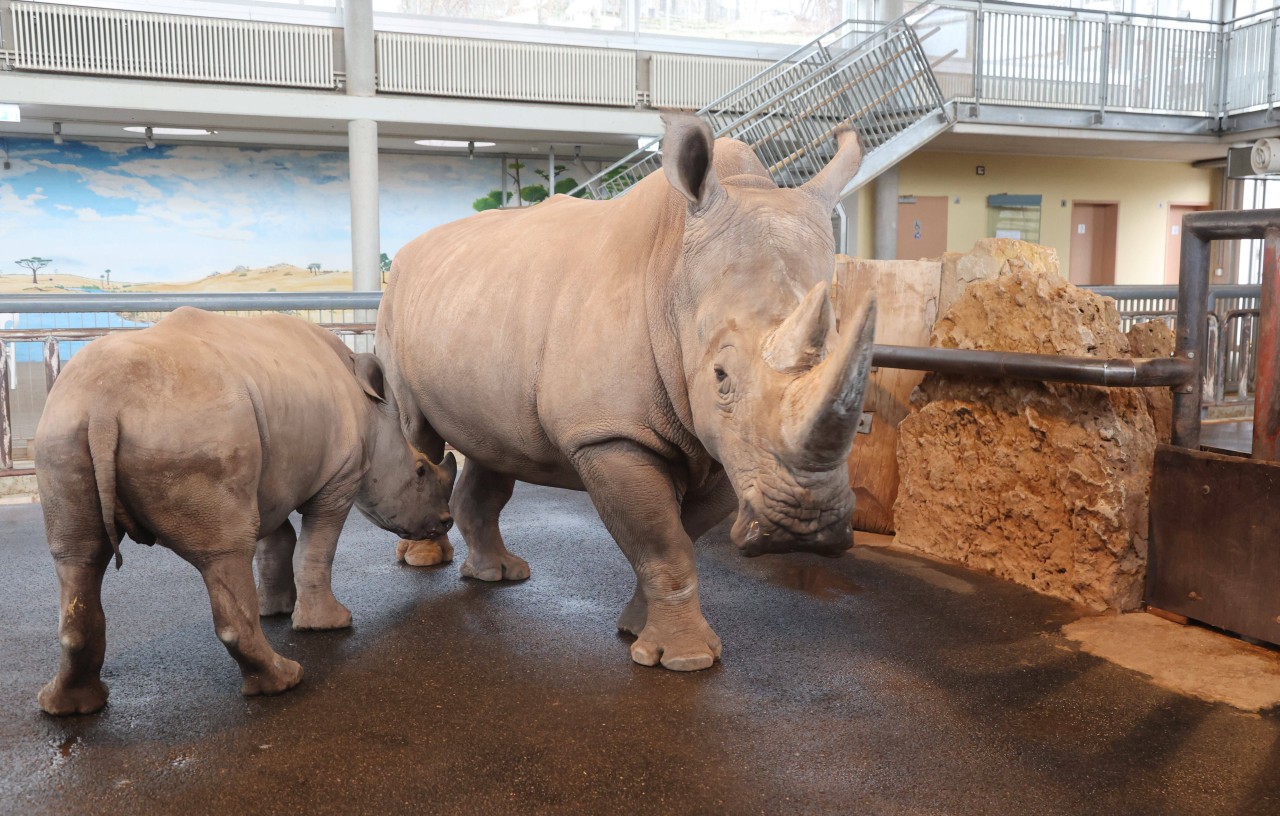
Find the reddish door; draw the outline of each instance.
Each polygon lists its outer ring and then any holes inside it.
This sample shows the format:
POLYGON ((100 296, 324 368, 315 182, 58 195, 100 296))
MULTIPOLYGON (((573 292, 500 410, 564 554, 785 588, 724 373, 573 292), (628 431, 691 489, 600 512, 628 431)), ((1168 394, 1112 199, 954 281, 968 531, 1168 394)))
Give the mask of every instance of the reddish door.
POLYGON ((897 254, 899 260, 914 260, 939 257, 947 251, 947 226, 948 200, 946 196, 904 196, 899 199, 897 254))
POLYGON ((1072 210, 1072 226, 1069 265, 1069 280, 1076 285, 1108 285, 1115 283, 1115 258, 1118 212, 1118 205, 1113 203, 1090 203, 1074 202, 1072 210))

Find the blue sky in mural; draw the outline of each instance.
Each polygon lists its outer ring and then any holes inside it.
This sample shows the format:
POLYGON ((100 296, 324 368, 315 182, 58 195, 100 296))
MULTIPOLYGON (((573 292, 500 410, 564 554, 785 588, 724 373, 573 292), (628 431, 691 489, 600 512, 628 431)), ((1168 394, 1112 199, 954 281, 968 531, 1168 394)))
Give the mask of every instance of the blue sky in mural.
MULTIPOLYGON (((67 143, 59 147, 48 141, 9 139, 10 170, 0 172, 0 273, 13 274, 23 271, 11 261, 36 254, 54 259, 49 269, 96 279, 104 269, 111 269, 113 281, 184 281, 245 266, 252 268, 287 262, 303 267, 317 261, 327 269, 350 269, 349 207, 346 154, 338 152, 193 146, 67 143)), ((393 255, 403 244, 432 227, 471 214, 471 202, 501 184, 497 160, 386 154, 380 160, 380 209, 383 250, 393 255)))

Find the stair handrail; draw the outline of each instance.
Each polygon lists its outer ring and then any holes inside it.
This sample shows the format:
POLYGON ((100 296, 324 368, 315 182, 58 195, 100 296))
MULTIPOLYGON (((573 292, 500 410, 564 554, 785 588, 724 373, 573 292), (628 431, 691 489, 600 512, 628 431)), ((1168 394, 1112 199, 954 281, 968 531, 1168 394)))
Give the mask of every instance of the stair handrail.
MULTIPOLYGON (((795 57, 806 51, 819 51, 825 48, 823 42, 840 30, 852 25, 863 24, 876 21, 846 19, 804 44, 798 47, 745 81, 699 109, 695 115, 704 115, 731 97, 742 92, 761 78, 785 65, 798 65, 803 62, 795 57)), ((576 196, 585 190, 594 194, 592 186, 612 173, 640 165, 644 161, 660 154, 659 146, 662 136, 657 136, 607 167, 602 169, 570 191, 567 195, 576 196)), ((940 8, 942 0, 926 0, 870 32, 860 41, 859 45, 872 41, 875 37, 927 9, 927 16, 940 8)), ((723 135, 717 131, 716 136, 723 135)))

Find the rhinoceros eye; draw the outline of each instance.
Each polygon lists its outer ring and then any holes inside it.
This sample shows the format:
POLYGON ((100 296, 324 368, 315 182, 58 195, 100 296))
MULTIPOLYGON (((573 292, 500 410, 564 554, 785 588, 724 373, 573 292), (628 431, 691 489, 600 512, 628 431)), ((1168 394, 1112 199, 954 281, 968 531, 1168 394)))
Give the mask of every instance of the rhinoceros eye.
POLYGON ((427 470, 426 463, 419 461, 415 469, 417 476, 422 477, 426 475, 427 470))
POLYGON ((727 374, 722 366, 716 365, 714 371, 717 383, 722 383, 727 379, 727 374))

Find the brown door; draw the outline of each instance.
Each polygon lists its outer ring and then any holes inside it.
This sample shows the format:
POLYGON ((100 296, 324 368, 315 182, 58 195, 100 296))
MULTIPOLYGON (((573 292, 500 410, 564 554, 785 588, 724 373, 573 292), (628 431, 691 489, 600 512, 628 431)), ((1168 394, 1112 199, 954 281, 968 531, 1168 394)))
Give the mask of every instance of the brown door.
POLYGON ((947 223, 948 201, 947 196, 904 196, 899 199, 897 252, 898 260, 914 260, 939 257, 947 251, 947 223))
POLYGON ((1176 284, 1179 280, 1179 274, 1181 243, 1181 226, 1183 217, 1189 213, 1208 209, 1208 205, 1188 205, 1170 204, 1168 208, 1168 218, 1166 228, 1166 241, 1164 279, 1165 284, 1176 284))
POLYGON ((1115 264, 1118 205, 1113 203, 1091 203, 1073 202, 1071 229, 1069 280, 1076 285, 1108 285, 1115 283, 1115 264))

